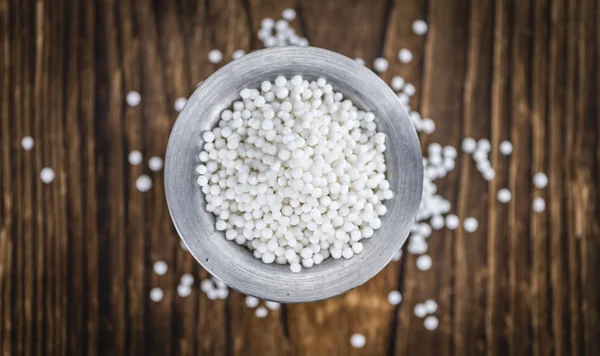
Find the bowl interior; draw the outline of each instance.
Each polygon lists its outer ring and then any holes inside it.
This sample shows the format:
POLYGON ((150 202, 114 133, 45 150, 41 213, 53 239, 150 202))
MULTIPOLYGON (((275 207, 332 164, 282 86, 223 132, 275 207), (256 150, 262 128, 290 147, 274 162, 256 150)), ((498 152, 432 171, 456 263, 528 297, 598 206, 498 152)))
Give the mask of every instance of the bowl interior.
POLYGON ((208 78, 193 94, 176 122, 169 139, 165 168, 165 189, 170 212, 176 228, 189 250, 204 268, 234 289, 264 299, 285 302, 302 302, 323 299, 342 293, 365 282, 382 269, 405 242, 418 210, 421 196, 423 174, 421 153, 417 135, 406 111, 393 91, 377 75, 351 59, 331 51, 308 47, 285 47, 254 52, 228 64, 208 78), (323 76, 338 91, 360 108, 375 113, 378 130, 387 134, 385 156, 388 169, 386 175, 396 196, 385 204, 389 211, 382 218, 382 227, 369 239, 363 239, 364 251, 350 259, 328 259, 320 265, 293 274, 289 269, 289 265, 265 264, 253 257, 248 249, 224 238, 223 234, 214 229, 214 216, 206 211, 201 189, 196 183, 195 166, 199 164, 198 154, 201 149, 201 133, 216 126, 221 111, 231 106, 234 101, 240 100, 239 93, 242 88, 258 88, 263 80, 273 81, 278 75, 292 76, 297 74, 311 81, 323 76))

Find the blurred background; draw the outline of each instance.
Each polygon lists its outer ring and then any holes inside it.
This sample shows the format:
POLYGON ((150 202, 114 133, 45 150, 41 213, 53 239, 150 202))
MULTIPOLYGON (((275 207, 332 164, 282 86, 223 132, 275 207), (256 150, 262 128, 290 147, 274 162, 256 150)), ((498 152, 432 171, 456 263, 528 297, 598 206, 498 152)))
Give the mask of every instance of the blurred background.
POLYGON ((557 355, 600 355, 600 196, 598 192, 600 153, 600 3, 593 0, 0 0, 0 345, 2 355, 557 355), (268 308, 265 318, 233 289, 225 299, 208 297, 200 282, 211 278, 183 248, 171 223, 164 196, 162 171, 149 168, 149 157, 164 157, 169 132, 177 116, 176 99, 189 96, 200 81, 231 60, 235 50, 251 51, 265 46, 257 34, 264 18, 280 19, 287 7, 296 11, 289 25, 312 45, 363 59, 371 69, 376 57, 386 57, 390 67, 380 75, 387 82, 400 75, 416 89, 409 108, 435 120, 435 133, 419 135, 424 148, 434 142, 458 148, 456 168, 437 183, 437 192, 451 203, 453 215, 477 218, 478 230, 470 233, 461 228, 435 230, 427 240, 431 269, 417 268, 417 255, 406 252, 368 283, 342 296, 315 303, 268 308), (484 180, 469 156, 459 149, 465 137, 490 140, 495 179, 484 180), (436 327, 426 326, 415 307, 428 300, 436 301, 436 327), (195 277, 189 297, 177 292, 185 273, 195 277), (548 185, 541 190, 531 179, 540 171, 548 176, 548 185), (416 19, 425 21, 429 31, 418 36, 411 26, 416 19), (509 203, 499 203, 496 192, 507 187, 513 195, 509 203), (512 141, 513 151, 509 157, 499 154, 499 143, 512 141), (145 173, 153 186, 144 193, 136 183, 145 173), (130 164, 129 154, 136 149, 144 155, 141 164, 130 164), (222 52, 223 60, 213 64, 207 55, 213 48, 222 52), (402 64, 397 53, 405 47, 414 57, 402 64), (139 92, 140 105, 127 104, 127 93, 139 92), (157 261, 165 261, 168 270, 161 275, 153 270, 157 261), (400 291, 400 304, 388 301, 389 291, 400 291), (545 200, 545 210, 531 208, 535 197, 545 200), (151 297, 153 288, 159 288, 163 295, 151 297))

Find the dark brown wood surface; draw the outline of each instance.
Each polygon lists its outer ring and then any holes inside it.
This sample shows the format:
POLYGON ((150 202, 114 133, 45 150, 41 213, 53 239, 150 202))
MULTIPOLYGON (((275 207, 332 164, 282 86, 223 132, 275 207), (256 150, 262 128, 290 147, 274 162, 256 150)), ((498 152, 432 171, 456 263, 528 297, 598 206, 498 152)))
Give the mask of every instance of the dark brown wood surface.
POLYGON ((600 3, 596 0, 320 0, 0 0, 0 353, 4 355, 572 355, 600 356, 600 3), (424 145, 434 142, 459 146, 463 137, 489 138, 493 145, 492 164, 497 174, 492 183, 484 181, 470 158, 460 155, 455 170, 437 185, 442 195, 449 199, 458 217, 474 216, 480 221, 477 233, 441 230, 428 239, 434 268, 424 273, 416 268, 414 255, 406 254, 365 285, 345 295, 317 303, 287 306, 259 320, 236 291, 225 301, 211 301, 198 289, 199 278, 208 276, 181 247, 170 220, 162 187, 162 172, 149 172, 146 161, 140 166, 129 166, 127 153, 138 148, 145 156, 164 155, 169 132, 177 114, 172 106, 176 98, 190 95, 197 83, 219 68, 206 60, 209 49, 220 48, 228 61, 234 49, 260 49, 256 34, 263 17, 278 17, 285 7, 295 8, 300 18, 292 25, 314 45, 371 61, 382 54, 390 61, 390 69, 381 76, 387 81, 400 74, 418 88, 412 106, 436 121, 436 133, 421 138, 424 145), (430 298, 439 301, 440 328, 428 332, 413 312, 414 305, 430 298), (191 297, 180 298, 174 289, 186 271, 198 277, 191 297), (155 184, 150 192, 139 193, 134 180, 142 173, 150 174, 155 184), (414 19, 424 19, 430 26, 426 37, 413 35, 410 26, 414 19), (535 189, 530 177, 540 171, 548 173, 549 188, 535 189), (132 108, 125 104, 125 94, 136 89, 143 95, 142 105, 132 108), (395 55, 403 46, 414 51, 412 64, 400 64, 395 55), (387 293, 395 288, 403 292, 403 303, 394 308, 386 300, 387 293), (56 180, 46 186, 38 177, 43 166, 56 170, 56 180), (167 260, 170 272, 161 277, 150 271, 155 260, 167 260), (508 158, 498 154, 498 144, 505 139, 512 141, 515 152, 508 158), (496 192, 507 186, 514 197, 508 206, 497 202, 496 192), (546 198, 547 211, 534 214, 530 204, 537 195, 546 198), (351 348, 349 338, 354 332, 367 336, 364 349, 351 348), (151 302, 147 292, 157 285, 166 293, 161 303, 151 302), (36 141, 32 152, 21 149, 21 138, 30 134, 36 141))

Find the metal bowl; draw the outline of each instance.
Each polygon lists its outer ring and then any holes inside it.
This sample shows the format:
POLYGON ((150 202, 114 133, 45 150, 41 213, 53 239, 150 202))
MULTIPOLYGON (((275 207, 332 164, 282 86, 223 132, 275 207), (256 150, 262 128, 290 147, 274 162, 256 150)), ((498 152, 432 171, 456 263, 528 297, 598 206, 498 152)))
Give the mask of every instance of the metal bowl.
POLYGON ((175 227, 194 258, 209 272, 233 288, 245 294, 283 303, 308 302, 327 298, 343 293, 364 283, 383 269, 405 242, 417 214, 421 198, 423 174, 421 151, 417 135, 406 111, 393 91, 376 75, 367 68, 351 59, 332 51, 308 47, 284 47, 254 52, 230 63, 213 74, 193 93, 174 126, 169 139, 165 168, 165 186, 168 205, 175 227), (323 77, 338 91, 351 100, 360 108, 375 113, 378 130, 387 134, 385 158, 388 169, 386 174, 395 197, 386 203, 388 213, 382 217, 382 227, 369 239, 363 239, 364 251, 350 259, 328 259, 321 264, 297 273, 290 272, 289 265, 265 264, 244 247, 225 239, 222 233, 215 230, 213 215, 207 212, 195 169, 199 163, 198 154, 201 149, 201 134, 215 126, 221 111, 231 106, 232 102, 239 100, 239 91, 244 88, 258 88, 263 80, 273 80, 279 75, 290 77, 298 74, 309 80, 323 77))

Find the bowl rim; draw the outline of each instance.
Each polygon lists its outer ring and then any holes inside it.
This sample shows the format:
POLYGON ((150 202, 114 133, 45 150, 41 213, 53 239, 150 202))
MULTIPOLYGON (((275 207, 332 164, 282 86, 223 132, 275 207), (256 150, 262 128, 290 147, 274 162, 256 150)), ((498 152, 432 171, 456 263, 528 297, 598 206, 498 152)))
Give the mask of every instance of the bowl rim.
MULTIPOLYGON (((212 275, 220 279, 230 287, 243 293, 264 299, 287 303, 306 302, 329 298, 346 292, 363 284, 383 269, 405 242, 418 212, 422 193, 423 173, 421 150, 418 136, 406 110, 396 95, 382 79, 366 67, 347 57, 329 50, 313 47, 300 47, 290 46, 255 51, 227 64, 215 72, 194 90, 184 109, 179 115, 170 134, 165 158, 164 185, 169 213, 178 234, 194 258, 212 275), (187 148, 183 146, 192 127, 202 120, 197 117, 201 109, 214 115, 230 106, 232 102, 217 104, 219 98, 211 95, 227 82, 227 76, 243 74, 266 65, 283 66, 307 62, 324 67, 323 71, 331 75, 347 76, 364 86, 360 91, 371 90, 381 96, 377 102, 399 118, 390 124, 394 130, 399 130, 404 141, 394 144, 402 147, 394 150, 406 153, 397 158, 412 169, 397 177, 404 186, 401 209, 402 215, 393 220, 386 216, 398 237, 390 237, 380 241, 379 250, 369 252, 372 260, 365 260, 365 252, 348 260, 333 260, 339 265, 334 267, 335 272, 325 275, 330 281, 318 281, 300 276, 308 270, 293 275, 288 265, 279 266, 288 272, 270 276, 267 272, 245 268, 235 261, 227 261, 212 245, 209 234, 223 234, 214 230, 214 225, 199 224, 199 215, 211 213, 194 210, 188 187, 182 186, 188 184, 199 190, 195 180, 181 177, 193 172, 192 177, 197 177, 193 165, 182 164, 189 153, 189 141, 187 148), (282 279, 286 273, 291 277, 289 285, 282 279), (344 264, 348 268, 346 275, 342 274, 344 264)), ((375 239, 382 233, 380 228, 370 240, 375 239)), ((261 260, 255 259, 248 250, 250 256, 257 263, 263 264, 261 260)), ((195 142, 200 143, 200 137, 195 137, 195 142)), ((238 247, 233 241, 224 241, 238 247)), ((199 146, 194 156, 201 150, 199 146)))

